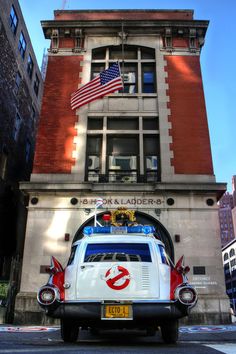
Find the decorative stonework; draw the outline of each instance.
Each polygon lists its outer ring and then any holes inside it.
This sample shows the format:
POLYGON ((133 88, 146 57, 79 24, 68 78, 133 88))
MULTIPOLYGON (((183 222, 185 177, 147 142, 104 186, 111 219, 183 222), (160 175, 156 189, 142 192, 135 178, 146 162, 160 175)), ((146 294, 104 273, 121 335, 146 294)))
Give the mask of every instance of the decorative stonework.
POLYGON ((159 115, 160 135, 161 155, 162 175, 161 180, 164 182, 168 181, 174 173, 174 169, 171 165, 171 160, 173 157, 173 151, 171 151, 170 146, 172 142, 172 138, 170 134, 171 124, 169 120, 170 110, 168 107, 169 97, 167 94, 168 86, 166 82, 167 75, 168 75, 166 70, 165 72, 165 68, 167 64, 165 60, 162 52, 158 48, 156 52, 157 68, 157 91, 158 97, 159 115))

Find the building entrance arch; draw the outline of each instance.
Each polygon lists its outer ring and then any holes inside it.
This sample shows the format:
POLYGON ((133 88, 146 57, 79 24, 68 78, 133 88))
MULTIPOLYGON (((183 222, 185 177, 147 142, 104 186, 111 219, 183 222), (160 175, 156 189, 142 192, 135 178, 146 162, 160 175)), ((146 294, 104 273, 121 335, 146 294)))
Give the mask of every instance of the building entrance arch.
MULTIPOLYGON (((174 246, 170 235, 166 228, 157 220, 153 217, 148 214, 139 211, 135 211, 135 216, 138 223, 138 224, 147 225, 153 225, 155 228, 156 232, 156 236, 165 244, 166 250, 170 257, 173 262, 174 262, 174 246)), ((93 226, 94 224, 94 216, 92 216, 81 225, 75 234, 73 241, 74 242, 82 238, 83 236, 83 228, 86 226, 93 226)), ((97 213, 97 218, 98 222, 103 223, 102 217, 103 215, 109 213, 106 211, 104 211, 100 213, 97 213)))

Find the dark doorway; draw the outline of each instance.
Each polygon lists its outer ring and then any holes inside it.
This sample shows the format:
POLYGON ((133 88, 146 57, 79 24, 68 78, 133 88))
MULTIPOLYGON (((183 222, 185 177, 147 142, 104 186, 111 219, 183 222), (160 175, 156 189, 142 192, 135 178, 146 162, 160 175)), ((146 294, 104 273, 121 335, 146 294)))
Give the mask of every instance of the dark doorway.
MULTIPOLYGON (((157 220, 153 217, 143 212, 137 211, 136 210, 135 215, 136 219, 139 224, 146 225, 153 225, 155 228, 156 232, 156 236, 165 244, 166 250, 170 257, 173 262, 174 262, 174 247, 169 233, 163 225, 157 220)), ((81 225, 75 234, 73 241, 74 242, 82 238, 83 236, 83 228, 86 226, 93 226, 94 224, 94 216, 91 216, 86 222, 81 225)), ((103 224, 102 216, 108 213, 104 211, 102 212, 97 214, 97 219, 100 224, 103 224)))

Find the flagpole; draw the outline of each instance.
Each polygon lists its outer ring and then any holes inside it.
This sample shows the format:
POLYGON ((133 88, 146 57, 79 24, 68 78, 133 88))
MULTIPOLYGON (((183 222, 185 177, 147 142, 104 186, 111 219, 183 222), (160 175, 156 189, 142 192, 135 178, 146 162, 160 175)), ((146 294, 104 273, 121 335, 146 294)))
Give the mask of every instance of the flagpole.
POLYGON ((97 205, 95 205, 95 209, 94 222, 94 226, 97 226, 97 205))
MULTIPOLYGON (((124 25, 122 20, 122 31, 121 35, 122 43, 121 42, 122 46, 122 71, 123 85, 124 85, 124 25)), ((123 94, 124 92, 124 87, 123 88, 123 94)))

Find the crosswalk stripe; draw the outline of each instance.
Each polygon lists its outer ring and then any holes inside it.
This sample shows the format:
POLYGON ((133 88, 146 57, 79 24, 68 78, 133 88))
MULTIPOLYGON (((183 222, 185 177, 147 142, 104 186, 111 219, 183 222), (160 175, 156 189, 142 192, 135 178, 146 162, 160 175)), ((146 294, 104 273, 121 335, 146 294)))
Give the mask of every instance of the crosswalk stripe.
POLYGON ((232 343, 228 343, 226 344, 216 344, 206 345, 205 343, 205 347, 206 346, 219 351, 222 353, 227 354, 235 354, 236 352, 236 344, 232 343))

